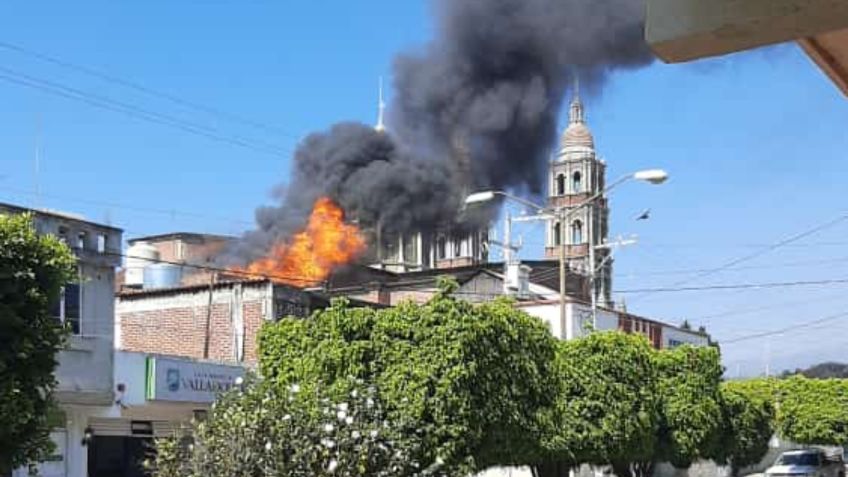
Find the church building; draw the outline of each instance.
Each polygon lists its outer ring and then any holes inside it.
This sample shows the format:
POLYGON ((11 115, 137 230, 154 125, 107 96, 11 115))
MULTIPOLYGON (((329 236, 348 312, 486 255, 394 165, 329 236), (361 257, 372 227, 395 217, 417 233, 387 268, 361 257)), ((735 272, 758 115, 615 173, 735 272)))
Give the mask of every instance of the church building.
POLYGON ((607 198, 602 193, 606 186, 605 182, 606 164, 597 155, 592 134, 586 124, 583 104, 579 96, 579 89, 575 84, 575 94, 569 108, 569 122, 563 133, 549 168, 549 191, 548 206, 553 209, 565 208, 568 221, 561 223, 556 219, 549 219, 546 228, 546 258, 558 259, 563 250, 570 270, 588 276, 594 276, 594 293, 598 304, 611 306, 612 258, 606 245, 609 234, 609 210, 607 198))

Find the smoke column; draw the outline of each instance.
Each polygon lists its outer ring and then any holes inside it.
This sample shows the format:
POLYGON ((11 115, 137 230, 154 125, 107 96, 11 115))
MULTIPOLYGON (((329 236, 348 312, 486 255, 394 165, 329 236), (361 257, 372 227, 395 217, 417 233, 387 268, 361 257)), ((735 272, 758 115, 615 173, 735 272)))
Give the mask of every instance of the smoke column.
POLYGON ((438 225, 458 223, 457 215, 464 193, 482 189, 506 189, 525 194, 543 193, 547 161, 556 137, 556 121, 573 74, 579 72, 581 83, 596 92, 612 70, 646 65, 653 59, 643 39, 643 0, 434 0, 435 37, 420 49, 397 56, 394 63, 394 96, 390 106, 389 133, 381 133, 366 125, 345 123, 308 137, 296 151, 294 172, 286 187, 279 190, 280 206, 257 210, 257 230, 248 233, 238 246, 237 255, 248 259, 264 253, 272 243, 284 239, 302 225, 317 196, 328 195, 366 226, 379 222, 389 231, 428 230, 438 225), (465 154, 458 154, 457 145, 465 147, 465 154))

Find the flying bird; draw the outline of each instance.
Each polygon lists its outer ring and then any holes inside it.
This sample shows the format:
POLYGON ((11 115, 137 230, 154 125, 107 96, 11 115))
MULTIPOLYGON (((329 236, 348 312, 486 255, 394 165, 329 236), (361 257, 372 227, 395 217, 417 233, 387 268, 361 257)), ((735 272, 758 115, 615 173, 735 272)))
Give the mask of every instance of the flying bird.
POLYGON ((650 217, 651 209, 646 209, 639 215, 634 219, 638 221, 643 220, 648 220, 650 217))

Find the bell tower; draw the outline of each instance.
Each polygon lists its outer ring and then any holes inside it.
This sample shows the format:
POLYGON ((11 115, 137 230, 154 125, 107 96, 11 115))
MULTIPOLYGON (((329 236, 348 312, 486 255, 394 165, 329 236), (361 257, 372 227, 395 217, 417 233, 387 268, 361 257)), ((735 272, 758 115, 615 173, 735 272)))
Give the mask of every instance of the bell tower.
POLYGON ((546 258, 559 258, 563 245, 569 270, 589 276, 594 276, 596 302, 602 305, 611 305, 612 260, 607 249, 603 247, 609 236, 608 223, 609 211, 607 198, 602 194, 590 203, 585 203, 605 188, 606 163, 597 157, 593 137, 586 124, 584 107, 579 95, 579 84, 575 82, 574 95, 569 108, 569 123, 561 136, 560 141, 549 168, 549 189, 548 206, 552 208, 564 207, 568 212, 568 219, 565 224, 550 218, 546 227, 546 258))

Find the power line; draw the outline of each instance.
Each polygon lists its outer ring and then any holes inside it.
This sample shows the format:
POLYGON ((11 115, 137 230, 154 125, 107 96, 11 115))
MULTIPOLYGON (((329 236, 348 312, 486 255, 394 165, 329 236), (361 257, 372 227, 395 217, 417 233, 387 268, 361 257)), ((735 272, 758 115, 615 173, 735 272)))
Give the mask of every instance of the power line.
POLYGON ((824 323, 834 321, 848 316, 848 312, 842 312, 814 320, 798 323, 794 325, 779 329, 741 336, 728 340, 720 341, 721 345, 732 344, 759 338, 782 334, 796 329, 824 323))
POLYGON ((271 144, 249 140, 236 136, 227 136, 220 134, 218 130, 199 124, 177 118, 97 95, 92 94, 48 80, 15 71, 4 67, 0 67, 0 78, 5 81, 87 104, 102 109, 123 114, 133 118, 171 127, 196 135, 263 153, 282 157, 286 157, 290 152, 271 144))
POLYGON ((828 279, 826 280, 792 281, 786 282, 747 283, 735 284, 720 284, 703 286, 683 287, 670 287, 650 288, 623 290, 616 290, 615 293, 620 293, 624 294, 633 293, 654 293, 717 290, 760 289, 771 288, 778 288, 800 286, 807 286, 837 284, 843 284, 848 283, 848 279, 828 279))
POLYGON ((284 131, 277 127, 216 108, 181 98, 171 94, 158 91, 135 82, 102 72, 49 55, 31 50, 5 41, 0 41, 0 47, 25 55, 71 70, 78 72, 152 96, 166 100, 181 106, 232 121, 270 132, 279 134, 299 141, 301 136, 284 131))
POLYGON ((109 256, 134 259, 141 261, 178 266, 228 274, 242 276, 248 279, 260 279, 284 281, 291 281, 309 284, 321 283, 321 281, 312 278, 301 276, 292 276, 249 272, 245 270, 234 269, 207 265, 193 264, 189 262, 185 262, 171 261, 160 259, 128 255, 120 252, 103 251, 102 254, 109 256))
MULTIPOLYGON (((843 214, 834 219, 825 222, 776 242, 760 250, 729 261, 722 265, 714 268, 708 269, 693 276, 670 284, 667 288, 677 287, 681 285, 713 275, 759 257, 779 248, 797 241, 840 223, 848 219, 848 214, 843 214)), ((644 296, 634 298, 636 299, 643 298, 653 293, 666 290, 664 288, 660 288, 655 291, 646 291, 644 296)))
POLYGON ((723 312, 691 318, 692 321, 706 321, 719 318, 749 314, 764 311, 800 305, 805 305, 813 303, 820 303, 845 298, 844 292, 839 294, 813 300, 809 299, 775 303, 768 305, 730 310, 723 312))
MULTIPOLYGON (((738 267, 734 267, 731 271, 759 270, 806 266, 806 265, 825 264, 848 262, 848 257, 838 257, 830 259, 821 259, 780 263, 768 265, 738 267)), ((674 275, 689 274, 708 271, 712 269, 698 268, 690 269, 676 269, 629 273, 625 272, 620 273, 618 278, 633 278, 647 276, 655 276, 674 275)))
POLYGON ((238 224, 254 226, 255 224, 249 221, 187 211, 172 209, 163 209, 140 207, 131 205, 81 198, 39 193, 35 191, 24 189, 19 189, 0 185, 0 190, 5 190, 14 193, 28 195, 39 195, 44 197, 90 205, 106 207, 115 209, 164 215, 189 217, 199 219, 208 219, 219 220, 238 224))

